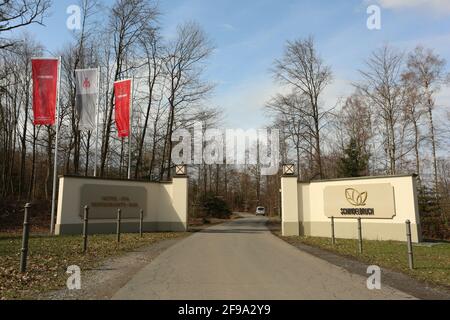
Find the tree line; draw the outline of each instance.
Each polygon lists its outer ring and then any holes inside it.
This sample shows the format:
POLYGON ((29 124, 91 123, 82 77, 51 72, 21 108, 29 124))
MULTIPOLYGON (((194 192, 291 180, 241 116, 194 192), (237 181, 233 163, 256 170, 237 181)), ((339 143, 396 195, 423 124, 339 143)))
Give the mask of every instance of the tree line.
POLYGON ((210 39, 196 22, 188 21, 179 24, 173 37, 165 38, 161 35, 161 27, 158 21, 160 13, 155 1, 145 0, 117 0, 109 8, 100 1, 90 0, 79 0, 81 11, 80 28, 73 33, 73 39, 53 54, 27 33, 15 31, 11 36, 6 36, 12 25, 5 17, 17 15, 16 30, 31 23, 42 24, 51 5, 50 1, 22 0, 0 5, 1 15, 0 32, 2 47, 0 51, 0 147, 1 197, 7 199, 49 199, 51 192, 52 170, 55 130, 53 126, 33 126, 32 102, 31 57, 51 56, 61 56, 62 68, 60 95, 59 142, 58 174, 93 176, 96 132, 80 131, 76 106, 75 70, 100 67, 101 73, 100 87, 98 173, 100 177, 114 177, 125 178, 128 165, 128 143, 118 138, 114 122, 114 81, 129 78, 134 78, 134 89, 131 145, 133 178, 156 181, 170 180, 173 169, 171 157, 173 131, 182 126, 186 127, 195 120, 204 122, 218 116, 218 111, 206 104, 214 86, 203 78, 206 62, 214 47, 210 39))
POLYGON ((331 106, 326 104, 324 93, 333 80, 332 68, 323 60, 317 50, 314 38, 309 37, 287 42, 283 56, 274 62, 272 73, 276 81, 283 86, 283 93, 278 94, 267 103, 266 110, 275 127, 282 129, 282 144, 285 150, 283 156, 285 162, 295 162, 298 166, 300 179, 307 181, 317 179, 386 175, 417 174, 422 213, 428 212, 438 217, 440 226, 444 226, 448 237, 448 221, 450 214, 450 186, 449 129, 450 113, 447 105, 438 105, 437 98, 441 89, 449 83, 446 61, 432 49, 419 45, 410 52, 403 52, 392 46, 386 45, 374 51, 366 60, 363 68, 358 71, 360 80, 353 83, 354 93, 331 106))
MULTIPOLYGON (((58 166, 58 174, 93 176, 96 132, 81 131, 75 105, 75 69, 101 68, 98 175, 105 178, 126 178, 128 165, 128 144, 118 138, 114 122, 114 81, 132 77, 135 81, 131 144, 133 178, 154 181, 170 180, 173 173, 172 152, 174 145, 172 134, 179 128, 190 128, 194 122, 202 122, 203 130, 222 127, 225 114, 216 106, 212 106, 209 99, 215 86, 205 79, 205 68, 214 48, 212 41, 196 22, 181 22, 172 36, 163 36, 159 19, 161 14, 155 0, 116 0, 109 7, 99 0, 80 0, 80 28, 74 31, 72 39, 53 53, 22 29, 29 24, 44 24, 52 4, 50 0, 14 0, 0 3, 0 194, 2 199, 14 201, 50 200, 55 130, 53 126, 33 126, 32 101, 31 58, 38 56, 62 56, 62 69, 59 128, 60 136, 58 166)), ((305 181, 320 179, 377 175, 417 174, 422 210, 447 228, 450 209, 450 159, 448 155, 449 119, 448 105, 439 105, 436 98, 449 79, 446 63, 433 49, 419 46, 410 52, 404 52, 387 45, 373 51, 359 72, 359 80, 353 83, 354 93, 329 106, 324 96, 333 81, 333 70, 319 54, 313 36, 287 42, 283 55, 274 61, 271 70, 274 80, 283 89, 264 106, 270 128, 280 129, 281 162, 297 164, 299 179, 305 181)), ((257 205, 264 205, 270 214, 280 214, 280 175, 261 177, 260 165, 233 166, 204 164, 189 166, 191 214, 201 211, 202 199, 211 199, 211 195, 224 199, 234 211, 253 211, 257 205)))

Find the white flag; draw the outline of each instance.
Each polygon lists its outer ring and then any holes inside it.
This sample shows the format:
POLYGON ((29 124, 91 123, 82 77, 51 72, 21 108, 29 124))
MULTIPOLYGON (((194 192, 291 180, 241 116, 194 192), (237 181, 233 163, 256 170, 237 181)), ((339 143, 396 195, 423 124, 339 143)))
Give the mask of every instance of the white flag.
POLYGON ((98 69, 87 69, 83 70, 75 70, 76 80, 76 107, 79 120, 79 126, 81 130, 86 130, 93 131, 96 126, 96 113, 98 98, 98 69))

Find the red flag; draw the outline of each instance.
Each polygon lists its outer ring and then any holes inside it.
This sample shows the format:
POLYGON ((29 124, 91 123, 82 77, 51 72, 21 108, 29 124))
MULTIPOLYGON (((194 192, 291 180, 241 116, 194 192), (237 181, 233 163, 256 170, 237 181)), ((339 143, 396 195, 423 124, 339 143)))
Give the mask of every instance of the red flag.
POLYGON ((122 80, 114 83, 115 95, 115 112, 116 122, 118 133, 120 138, 128 137, 130 133, 130 115, 131 93, 131 80, 122 80))
POLYGON ((54 125, 56 121, 55 114, 56 116, 57 93, 58 75, 59 59, 32 59, 33 96, 34 125, 54 125))

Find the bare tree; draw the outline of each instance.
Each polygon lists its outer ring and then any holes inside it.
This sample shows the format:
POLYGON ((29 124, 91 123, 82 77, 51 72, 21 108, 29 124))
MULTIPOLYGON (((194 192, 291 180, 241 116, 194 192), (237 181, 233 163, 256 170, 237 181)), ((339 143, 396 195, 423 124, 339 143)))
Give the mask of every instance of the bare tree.
POLYGON ((290 86, 300 93, 308 98, 310 105, 310 109, 307 113, 312 120, 314 145, 314 152, 318 178, 323 178, 321 143, 321 120, 323 119, 324 113, 319 104, 319 100, 324 90, 331 81, 332 77, 331 68, 324 64, 323 60, 318 55, 313 38, 310 37, 304 40, 297 40, 293 42, 288 42, 282 59, 276 61, 272 71, 276 79, 282 83, 290 86))
MULTIPOLYGON (((73 173, 79 174, 80 170, 80 164, 83 135, 80 131, 79 125, 79 121, 75 104, 76 95, 75 78, 75 70, 94 66, 98 65, 97 50, 95 47, 93 33, 97 28, 94 17, 97 13, 99 4, 97 0, 79 0, 79 4, 81 9, 81 27, 79 31, 74 33, 75 39, 75 43, 68 46, 63 55, 63 66, 67 79, 67 87, 64 91, 69 93, 68 99, 68 103, 70 107, 70 114, 71 132, 69 144, 66 154, 66 165, 67 171, 70 171, 70 159, 73 150, 73 173)), ((87 132, 86 137, 86 162, 85 175, 89 164, 89 153, 91 132, 87 132)))
POLYGON ((20 198, 22 195, 24 190, 25 166, 27 151, 27 135, 29 119, 29 115, 31 108, 31 58, 34 56, 39 56, 42 50, 42 46, 31 39, 27 36, 25 36, 25 40, 21 43, 18 56, 20 60, 20 68, 25 71, 21 77, 21 83, 23 95, 24 95, 23 104, 22 132, 20 137, 21 151, 19 180, 18 193, 20 198))
POLYGON ((302 160, 302 156, 307 155, 306 159, 314 159, 314 153, 310 152, 316 147, 313 139, 310 138, 314 136, 315 129, 309 112, 310 108, 309 100, 305 96, 294 92, 286 95, 278 95, 265 106, 269 113, 274 115, 279 128, 283 128, 286 134, 286 138, 291 142, 295 150, 297 166, 301 177, 308 179, 314 176, 316 174, 307 169, 315 166, 309 162, 305 171, 309 172, 307 177, 303 177, 301 168, 303 167, 302 160))
POLYGON ((406 72, 402 75, 402 79, 405 92, 405 100, 404 107, 403 111, 408 122, 410 122, 413 128, 414 143, 414 147, 416 174, 418 175, 419 185, 420 185, 422 180, 421 175, 421 158, 420 154, 421 144, 425 137, 421 133, 421 125, 422 119, 426 114, 426 110, 423 106, 423 97, 420 93, 420 89, 415 79, 415 75, 410 72, 406 72))
POLYGON ((366 63, 366 71, 359 71, 363 79, 363 83, 354 85, 366 96, 377 111, 376 113, 380 118, 380 122, 379 129, 383 136, 383 144, 388 160, 388 173, 394 176, 397 172, 397 160, 400 158, 398 144, 398 128, 402 111, 404 96, 403 88, 401 82, 401 76, 403 56, 390 47, 386 46, 381 49, 374 52, 366 63))
MULTIPOLYGON (((144 143, 146 136, 153 104, 156 102, 155 95, 156 87, 163 70, 163 61, 161 43, 160 45, 161 40, 152 29, 150 34, 143 36, 140 42, 145 55, 147 70, 147 85, 148 89, 147 104, 145 114, 143 129, 139 139, 138 140, 138 152, 137 161, 135 169, 135 179, 137 179, 141 168, 144 143)), ((159 113, 158 116, 158 121, 159 119, 159 113)))
POLYGON ((426 49, 423 47, 419 46, 408 56, 407 67, 411 80, 416 82, 420 89, 423 95, 424 101, 428 116, 430 136, 433 160, 433 174, 435 191, 437 192, 439 182, 438 175, 437 152, 437 143, 436 130, 433 113, 435 108, 435 96, 446 77, 444 70, 446 62, 430 49, 426 49))
POLYGON ((167 155, 167 164, 166 168, 163 161, 160 174, 162 179, 165 173, 168 180, 171 176, 171 165, 172 136, 174 128, 176 113, 180 113, 180 109, 188 105, 193 106, 201 102, 214 87, 202 81, 202 77, 204 69, 203 64, 212 52, 213 48, 205 34, 198 24, 191 22, 178 26, 176 39, 167 45, 166 53, 165 70, 167 77, 167 84, 169 108, 169 117, 167 127, 167 137, 164 148, 164 154, 167 155))
POLYGON ((31 24, 42 24, 46 14, 51 5, 51 0, 3 0, 0 4, 0 50, 13 46, 17 42, 11 39, 5 38, 7 32, 18 29, 31 24))
MULTIPOLYGON (((112 80, 116 81, 120 79, 121 75, 130 71, 130 67, 127 67, 126 61, 127 55, 131 54, 138 44, 141 37, 154 29, 158 12, 156 6, 147 0, 117 0, 111 10, 109 29, 113 36, 114 62, 115 71, 112 80)), ((100 170, 100 175, 104 177, 106 163, 108 154, 113 116, 114 98, 114 90, 111 90, 109 101, 106 112, 107 116, 104 124, 100 170)))

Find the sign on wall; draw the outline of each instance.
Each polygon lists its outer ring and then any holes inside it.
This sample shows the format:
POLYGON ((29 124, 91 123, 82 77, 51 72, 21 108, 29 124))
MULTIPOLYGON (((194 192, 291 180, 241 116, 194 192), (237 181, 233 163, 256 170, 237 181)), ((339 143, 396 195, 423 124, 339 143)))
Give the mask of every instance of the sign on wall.
POLYGON ((395 210, 394 187, 390 184, 370 184, 368 185, 342 186, 333 186, 324 188, 324 205, 325 215, 330 218, 332 217, 339 218, 351 218, 378 219, 390 219, 394 218, 396 214, 395 210))
POLYGON ((116 219, 118 209, 122 209, 122 219, 139 219, 140 215, 140 209, 144 210, 144 215, 147 211, 147 204, 146 189, 142 187, 129 187, 98 185, 84 185, 81 189, 81 207, 88 205, 90 209, 89 214, 89 218, 95 220, 109 220, 116 219))

